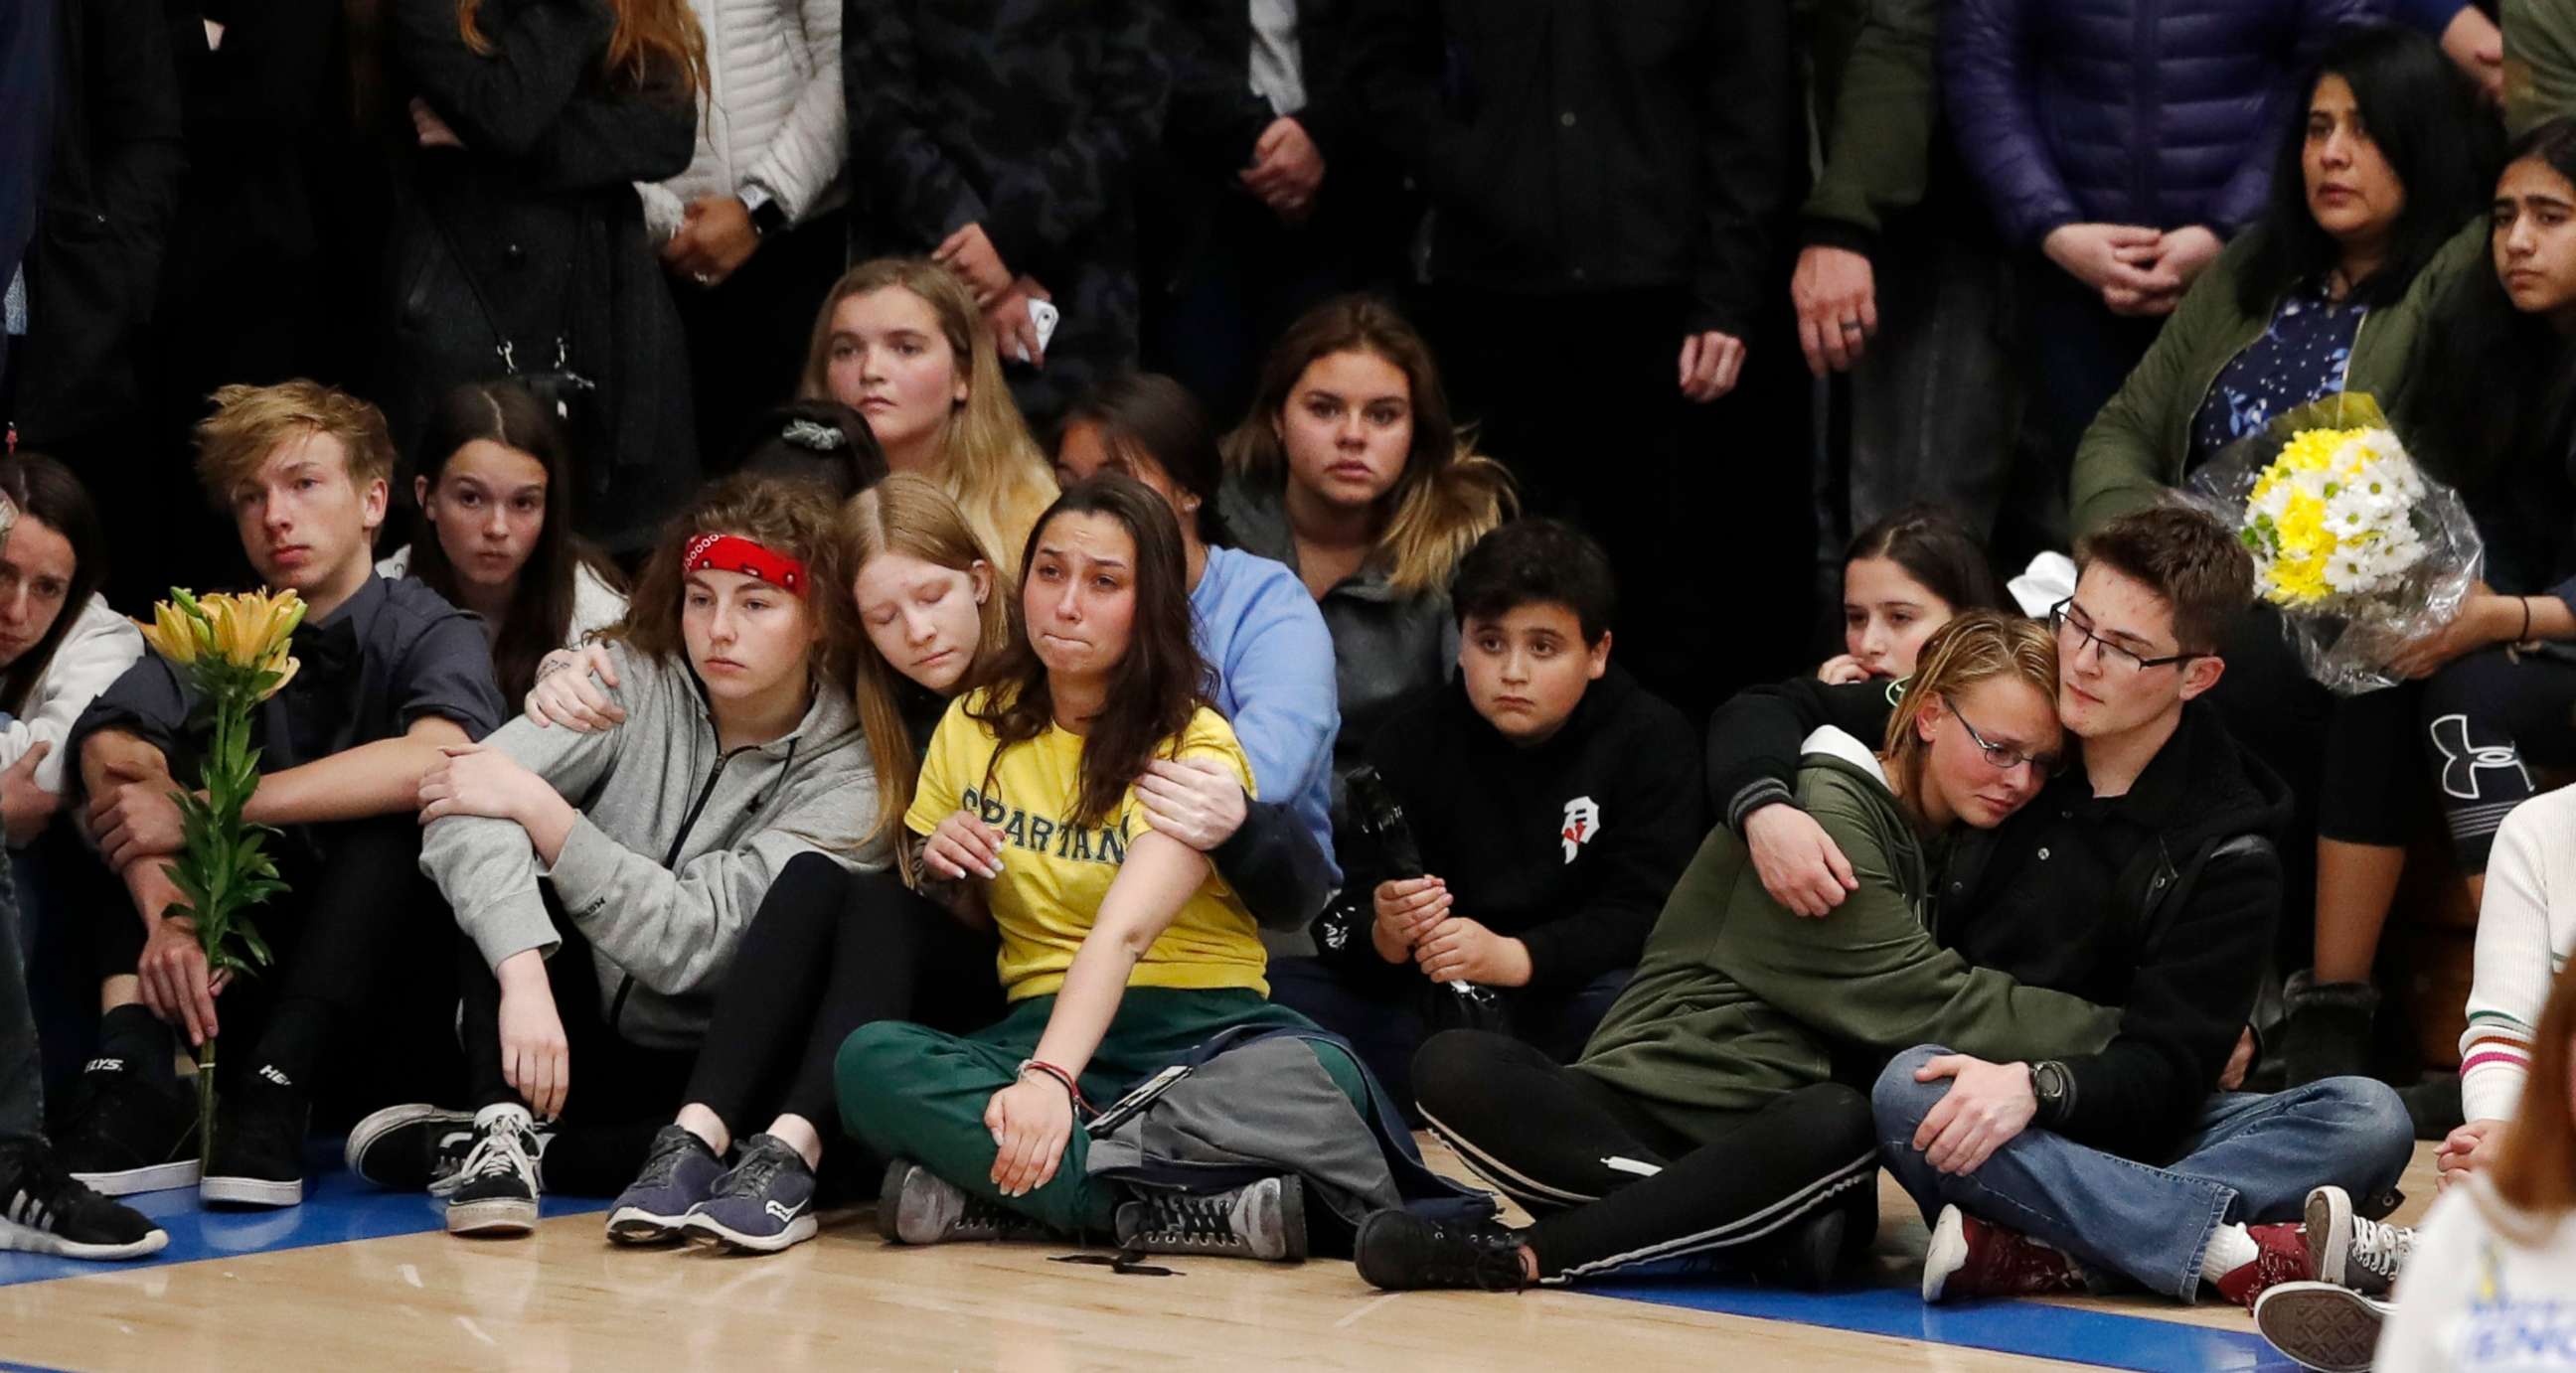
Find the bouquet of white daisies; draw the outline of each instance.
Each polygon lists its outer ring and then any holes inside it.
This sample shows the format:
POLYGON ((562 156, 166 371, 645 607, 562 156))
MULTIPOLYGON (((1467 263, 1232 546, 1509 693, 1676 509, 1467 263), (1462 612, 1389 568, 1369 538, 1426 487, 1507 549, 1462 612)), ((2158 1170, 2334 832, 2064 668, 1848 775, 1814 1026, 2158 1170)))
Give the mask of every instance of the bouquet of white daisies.
POLYGON ((2425 475, 2406 452, 2371 396, 2338 393, 2279 417, 2262 432, 2232 445, 2190 478, 2192 498, 2229 522, 2254 557, 2256 593, 2281 611, 2286 631, 2312 677, 2341 694, 2358 694, 2395 684, 2386 666, 2399 647, 2455 617, 2478 580, 2483 550, 2478 532, 2457 492, 2425 475))

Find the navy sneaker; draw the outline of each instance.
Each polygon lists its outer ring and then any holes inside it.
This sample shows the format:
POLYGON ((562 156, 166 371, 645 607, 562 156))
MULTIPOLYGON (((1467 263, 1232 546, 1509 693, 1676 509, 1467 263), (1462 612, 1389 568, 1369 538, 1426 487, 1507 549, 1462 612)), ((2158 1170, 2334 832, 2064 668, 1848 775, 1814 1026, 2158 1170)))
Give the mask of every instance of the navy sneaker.
POLYGON ((385 1107, 354 1124, 345 1143, 345 1160, 351 1172, 380 1188, 409 1192, 432 1191, 459 1171, 475 1140, 474 1113, 415 1103, 385 1107))
POLYGON ((723 1163, 698 1135, 675 1123, 658 1131, 637 1178, 618 1195, 605 1226, 609 1240, 626 1244, 652 1244, 679 1238, 679 1227, 693 1207, 713 1194, 720 1178, 726 1176, 723 1163))
POLYGON ((0 1141, 0 1249, 86 1260, 120 1260, 142 1257, 165 1248, 169 1237, 165 1231, 136 1212, 75 1181, 41 1138, 0 1141))
POLYGON ((743 1141, 736 1166, 714 1182, 711 1194, 688 1212, 680 1227, 688 1238, 760 1253, 778 1252, 814 1236, 818 1223, 813 1211, 816 1187, 813 1172, 794 1148, 768 1134, 756 1134, 743 1141))
POLYGON ((113 1055, 93 1059, 80 1077, 54 1136, 62 1160, 74 1180, 104 1196, 115 1196, 196 1186, 200 1176, 196 1104, 186 1086, 154 1082, 134 1064, 113 1055))

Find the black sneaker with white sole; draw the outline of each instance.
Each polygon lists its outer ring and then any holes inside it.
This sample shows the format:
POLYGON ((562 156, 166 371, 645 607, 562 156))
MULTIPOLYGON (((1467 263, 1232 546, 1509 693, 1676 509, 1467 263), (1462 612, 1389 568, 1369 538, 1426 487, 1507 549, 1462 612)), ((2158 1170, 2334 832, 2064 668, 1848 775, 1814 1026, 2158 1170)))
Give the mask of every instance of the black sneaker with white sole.
POLYGON ((537 1174, 538 1147, 530 1115, 523 1106, 503 1105, 486 1108, 476 1116, 476 1137, 458 1172, 444 1182, 447 1197, 446 1227, 450 1234, 493 1237, 520 1236, 532 1231, 538 1218, 539 1185, 537 1174))
POLYGON ((117 1196, 195 1186, 200 1175, 196 1105, 188 1089, 174 1080, 157 1082, 124 1058, 105 1056, 91 1060, 81 1076, 53 1134, 57 1155, 73 1179, 101 1195, 117 1196))
POLYGON ((2304 1367, 2324 1373, 2359 1373, 2372 1367, 2380 1332, 2393 1306, 2329 1281, 2297 1281, 2273 1285, 2259 1296, 2252 1311, 2259 1334, 2275 1348, 2304 1367))
POLYGON ((136 1212, 75 1181, 43 1139, 0 1140, 0 1249, 85 1260, 127 1260, 158 1252, 169 1242, 167 1233, 136 1212))
POLYGON ((347 1165, 354 1174, 382 1189, 409 1192, 432 1191, 459 1171, 476 1138, 473 1113, 419 1102, 386 1107, 360 1120, 349 1132, 344 1152, 347 1165))
POLYGON ((1043 1223, 971 1194, 939 1177, 925 1166, 902 1158, 889 1163, 881 1188, 877 1212, 877 1226, 884 1239, 912 1246, 957 1242, 1020 1240, 1037 1241, 1055 1237, 1043 1223))
POLYGON ((275 1208, 300 1205, 304 1195, 303 1147, 310 1110, 302 1092, 274 1067, 265 1065, 218 1096, 213 1140, 198 1190, 203 1203, 275 1208))
POLYGON ((1230 1191, 1201 1195, 1161 1190, 1119 1205, 1115 1214, 1116 1240, 1122 1249, 1157 1254, 1196 1254, 1280 1262, 1303 1261, 1308 1251, 1301 1179, 1293 1175, 1267 1178, 1230 1191))
POLYGON ((2305 1201, 2303 1238, 2315 1279, 2342 1285, 2365 1296, 2387 1297, 2411 1254, 2415 1230, 2360 1217, 2350 1196, 2340 1187, 2326 1186, 2313 1189, 2305 1201))

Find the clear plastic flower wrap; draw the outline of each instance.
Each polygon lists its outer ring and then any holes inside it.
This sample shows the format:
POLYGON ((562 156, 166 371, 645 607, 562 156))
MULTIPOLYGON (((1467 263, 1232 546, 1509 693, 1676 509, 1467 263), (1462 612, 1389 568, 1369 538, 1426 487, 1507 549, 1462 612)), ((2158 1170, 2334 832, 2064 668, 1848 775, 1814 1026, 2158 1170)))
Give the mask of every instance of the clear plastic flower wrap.
POLYGON ((2455 618, 2481 575, 2483 542, 2459 494, 2424 473, 2401 445, 2374 398, 2364 394, 2339 393, 2290 411, 2220 453, 2189 478, 2186 498, 2228 523, 2255 557, 2255 593, 2279 610, 2287 636, 2311 677, 2340 694, 2356 695, 2396 684, 2386 667, 2401 646, 2455 618))

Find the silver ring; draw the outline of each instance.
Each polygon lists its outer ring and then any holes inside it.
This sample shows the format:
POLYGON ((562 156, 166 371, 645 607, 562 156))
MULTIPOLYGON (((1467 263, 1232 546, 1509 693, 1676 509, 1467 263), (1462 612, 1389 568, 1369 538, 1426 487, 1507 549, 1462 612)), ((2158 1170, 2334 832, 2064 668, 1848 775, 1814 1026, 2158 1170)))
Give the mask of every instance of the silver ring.
POLYGON ((1855 320, 1843 320, 1840 327, 1843 332, 1849 334, 1855 334, 1865 332, 1862 324, 1855 320))
MULTIPOLYGON (((692 278, 696 284, 702 287, 711 287, 714 283, 714 279, 711 274, 703 273, 693 273, 692 278)), ((1848 325, 1847 328, 1857 327, 1848 325)))

